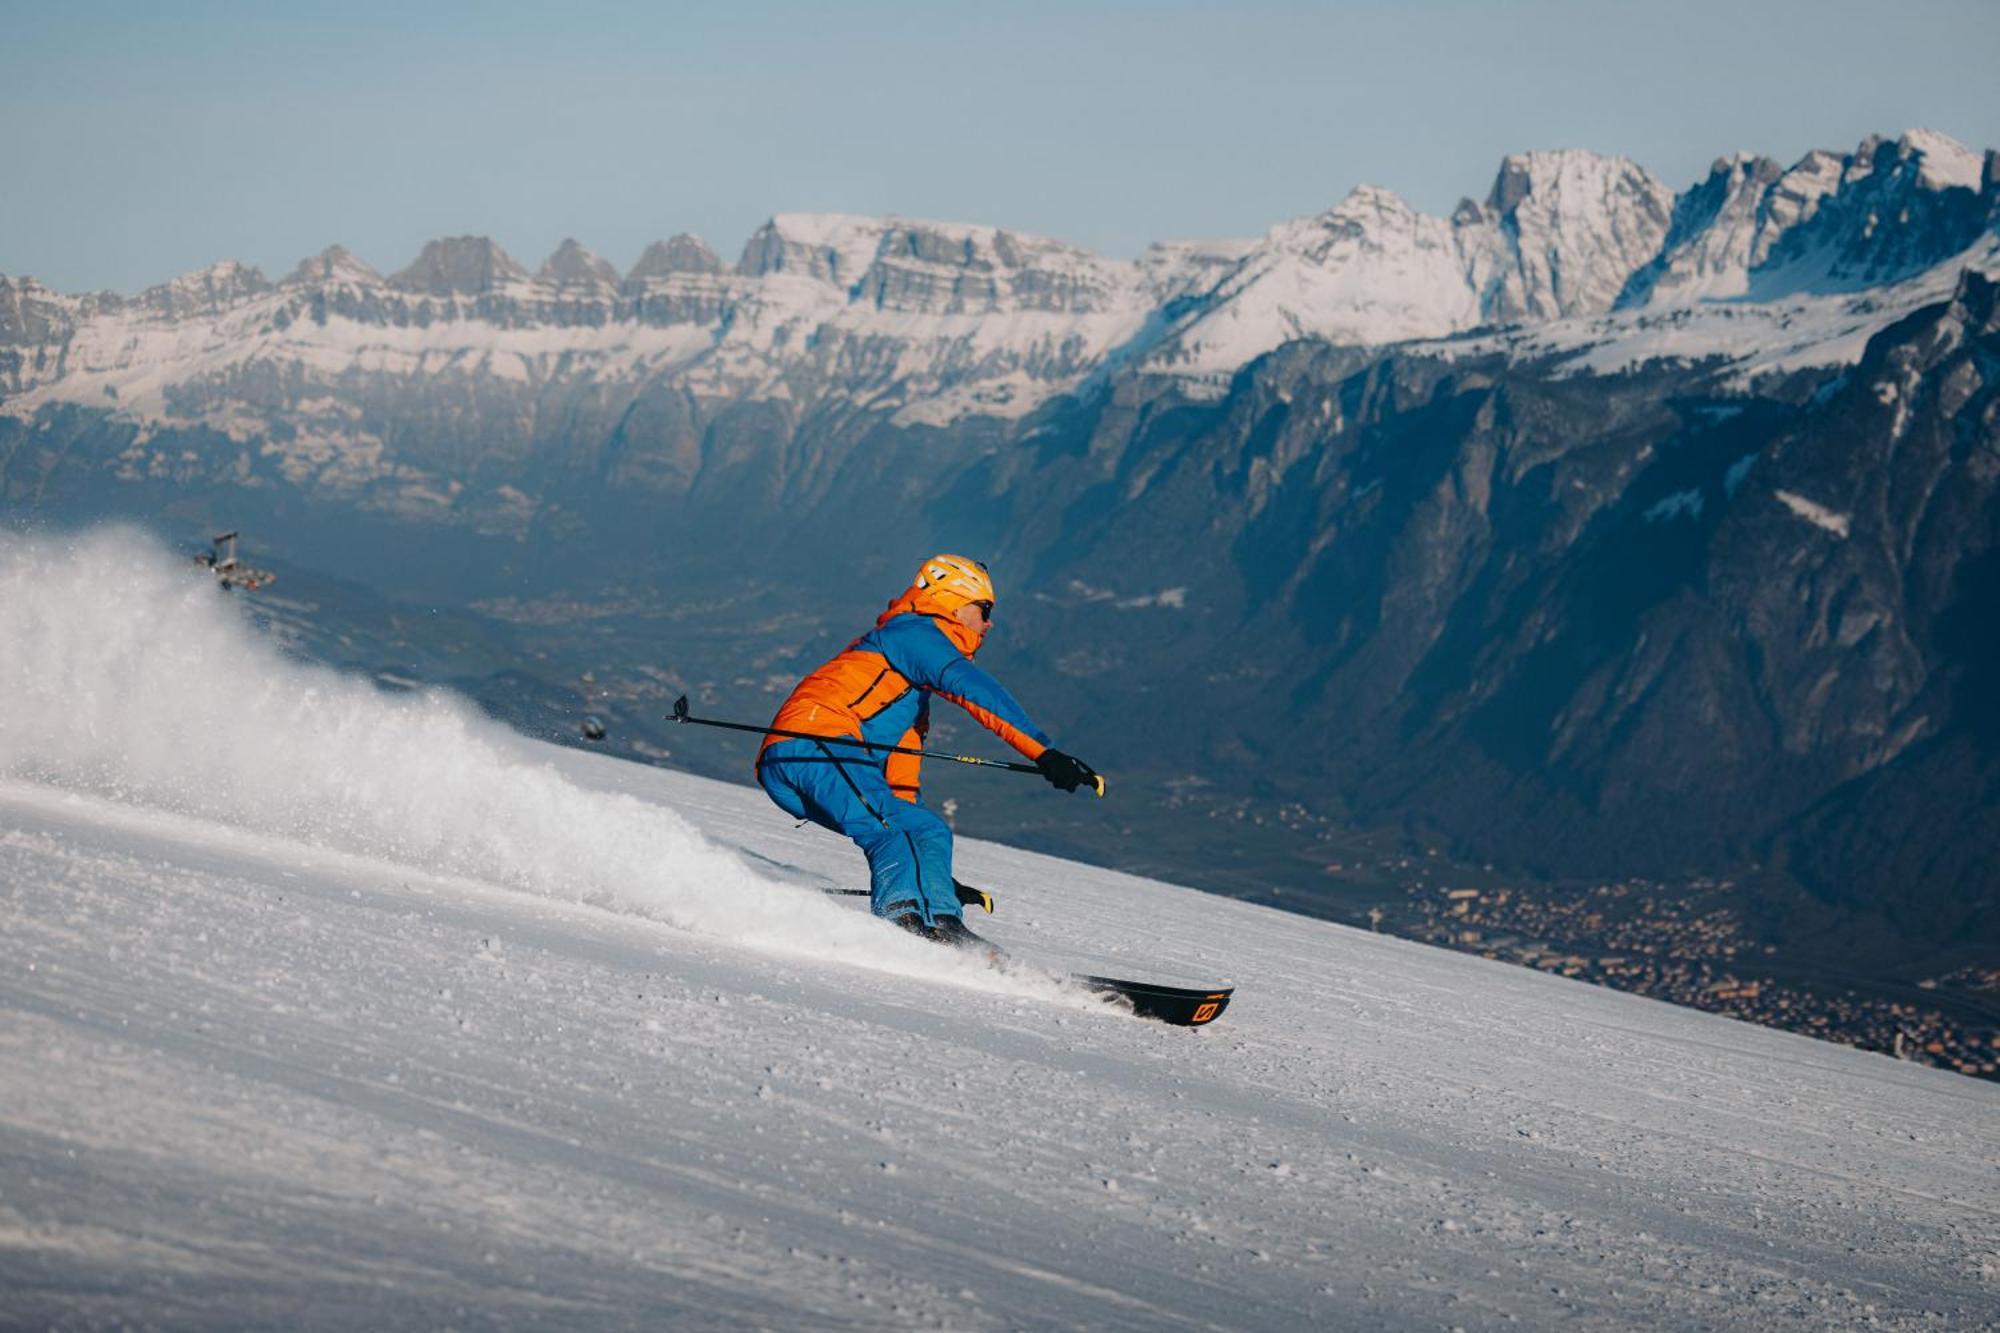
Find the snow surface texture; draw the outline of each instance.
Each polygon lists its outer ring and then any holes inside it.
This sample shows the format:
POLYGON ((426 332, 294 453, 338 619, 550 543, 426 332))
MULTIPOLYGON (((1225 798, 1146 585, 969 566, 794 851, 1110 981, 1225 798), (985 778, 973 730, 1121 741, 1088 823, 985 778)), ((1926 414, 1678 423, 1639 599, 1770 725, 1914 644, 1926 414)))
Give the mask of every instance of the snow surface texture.
POLYGON ((790 826, 758 792, 519 741, 440 696, 395 698, 284 659, 242 621, 244 607, 137 537, 116 531, 0 544, 0 1324, 377 1327, 1556 1327, 1988 1327, 2000 1293, 2000 1092, 1991 1085, 1518 969, 987 844, 962 844, 961 872, 999 894, 993 938, 1047 965, 1244 987, 1220 1024, 1196 1033, 1139 1022, 1042 980, 1003 977, 900 936, 814 889, 859 882, 859 854, 829 834, 790 826))

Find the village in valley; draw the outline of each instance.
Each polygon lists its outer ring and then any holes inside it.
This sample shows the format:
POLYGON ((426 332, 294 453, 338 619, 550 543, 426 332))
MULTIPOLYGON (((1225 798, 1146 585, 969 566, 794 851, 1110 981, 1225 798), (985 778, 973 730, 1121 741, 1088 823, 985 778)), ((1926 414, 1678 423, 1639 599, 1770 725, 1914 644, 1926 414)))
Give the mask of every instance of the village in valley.
MULTIPOLYGON (((1721 901, 1731 885, 1725 881, 1696 880, 1678 889, 1646 880, 1604 883, 1580 895, 1545 893, 1519 887, 1477 888, 1413 884, 1392 928, 1396 933, 1454 949, 1980 1077, 2000 1077, 2000 971, 1972 966, 1914 983, 1915 995, 1900 999, 1882 994, 1884 983, 1871 980, 1851 989, 1819 980, 1779 980, 1775 946, 1748 942, 1739 912, 1721 901), (1951 1011, 1985 1011, 1985 1020, 1956 1016, 1942 1003, 1925 1003, 1925 995, 1953 996, 1951 1011)), ((1378 927, 1392 915, 1377 908, 1369 916, 1378 927)))

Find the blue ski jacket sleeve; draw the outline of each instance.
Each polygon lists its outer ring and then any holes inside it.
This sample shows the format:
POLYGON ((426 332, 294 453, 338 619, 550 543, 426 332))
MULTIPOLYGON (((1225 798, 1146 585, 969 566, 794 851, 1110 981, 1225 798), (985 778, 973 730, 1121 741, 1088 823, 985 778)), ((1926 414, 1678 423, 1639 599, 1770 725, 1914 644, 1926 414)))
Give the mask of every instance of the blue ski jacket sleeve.
POLYGON ((984 726, 1030 759, 1037 758, 1051 740, 1004 687, 965 655, 927 615, 907 614, 893 617, 871 634, 889 666, 911 684, 958 705, 984 726))

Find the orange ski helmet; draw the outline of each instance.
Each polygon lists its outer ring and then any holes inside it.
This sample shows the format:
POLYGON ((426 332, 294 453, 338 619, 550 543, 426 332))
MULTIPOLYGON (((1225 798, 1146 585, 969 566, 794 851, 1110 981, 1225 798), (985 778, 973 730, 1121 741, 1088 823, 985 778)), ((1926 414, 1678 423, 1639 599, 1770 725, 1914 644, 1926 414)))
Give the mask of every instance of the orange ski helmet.
POLYGON ((924 562, 913 581, 909 594, 910 601, 948 615, 962 605, 979 602, 991 604, 996 600, 993 584, 985 564, 966 557, 950 554, 939 554, 924 562))

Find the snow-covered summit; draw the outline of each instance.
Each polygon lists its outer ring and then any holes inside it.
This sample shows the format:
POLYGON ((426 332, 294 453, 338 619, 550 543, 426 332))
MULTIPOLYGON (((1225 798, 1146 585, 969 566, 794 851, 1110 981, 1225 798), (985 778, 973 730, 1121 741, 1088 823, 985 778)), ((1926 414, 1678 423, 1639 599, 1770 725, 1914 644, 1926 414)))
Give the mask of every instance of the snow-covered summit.
POLYGON ((1199 375, 1227 372, 1287 341, 1307 336, 1348 343, 1381 343, 1442 336, 1477 322, 1478 300, 1467 281, 1465 261, 1453 223, 1419 214, 1389 190, 1363 185, 1321 215, 1277 225, 1237 263, 1192 318, 1180 324, 1146 362, 1151 370, 1199 375))
POLYGON ((1982 156, 1953 137, 1934 130, 1915 128, 1905 132, 1896 143, 1901 155, 1918 158, 1917 182, 1927 189, 1963 188, 1978 191, 1984 184, 1982 156))
POLYGON ((665 241, 655 241, 648 245, 627 275, 626 280, 633 282, 679 273, 718 274, 724 271, 724 265, 711 247, 699 237, 688 233, 680 233, 665 241))
POLYGON ((348 284, 370 286, 380 285, 385 280, 375 269, 340 245, 333 245, 316 255, 301 261, 283 281, 281 286, 294 287, 348 284))
POLYGON ((1668 227, 1673 191, 1631 160, 1578 150, 1512 155, 1503 162, 1488 200, 1486 227, 1461 223, 1465 248, 1486 247, 1489 253, 1473 258, 1472 276, 1489 284, 1483 296, 1485 322, 1536 322, 1609 309, 1632 270, 1655 254, 1668 227))
POLYGON ((1981 231, 1982 202, 1974 196, 1950 192, 1982 188, 1979 160, 1955 141, 1930 132, 1913 131, 1894 141, 1872 136, 1845 156, 1815 149, 1786 170, 1768 158, 1744 154, 1717 162, 1706 180, 1678 197, 1671 232, 1652 261, 1635 272, 1619 302, 1622 306, 1679 305, 1711 300, 1768 301, 1799 295, 1844 293, 1901 280, 1963 253, 1981 231))
POLYGON ((806 275, 834 285, 846 286, 856 282, 872 260, 884 225, 881 219, 845 214, 792 213, 776 215, 750 235, 735 270, 750 278, 782 273, 806 275))
POLYGON ((1636 266, 1651 258, 1667 229, 1672 193, 1630 160, 1573 150, 1511 156, 1503 162, 1484 205, 1461 206, 1449 220, 1418 213, 1390 189, 1361 186, 1324 214, 1275 226, 1219 288, 1207 308, 1176 329, 1148 363, 1161 370, 1198 374, 1222 373, 1300 336, 1361 345, 1441 337, 1487 323, 1536 322, 1608 309, 1636 266))
POLYGON ((619 276, 614 266, 569 237, 547 259, 536 274, 536 280, 569 292, 600 294, 613 292, 619 284, 619 276))
MULTIPOLYGON (((1979 157, 1946 136, 1918 129, 1892 141, 1873 136, 1848 155, 1811 151, 1789 169, 1748 153, 1718 160, 1706 179, 1677 196, 1631 160, 1574 150, 1513 155, 1504 160, 1483 205, 1466 201, 1447 219, 1418 214, 1391 191, 1361 186, 1328 213, 1275 226, 1192 316, 1177 325, 1147 363, 1162 372, 1217 375, 1302 336, 1359 345, 1443 338, 1481 326, 1511 325, 1564 338, 1558 324, 1593 321, 1615 309, 1829 298, 1915 280, 1933 268, 1983 262, 2000 190, 1979 157)), ((1950 272, 1920 288, 1949 287, 1950 272)), ((1882 309, 1905 308, 1892 296, 1882 309)))
POLYGON ((989 314, 1026 310, 1082 314, 1138 304, 1140 283, 1132 265, 1106 259, 1060 241, 985 225, 829 214, 783 214, 766 223, 749 239, 736 272, 756 279, 778 274, 806 276, 839 291, 851 300, 884 311, 938 315, 989 314))
POLYGON ((1811 205, 1772 245, 1750 274, 1744 299, 1769 300, 1796 294, 1851 292, 1904 280, 1960 254, 1993 225, 1994 199, 1981 196, 1982 174, 1977 156, 1944 135, 1913 130, 1896 140, 1870 137, 1840 161, 1837 182, 1814 198, 1808 192, 1824 185, 1831 165, 1815 157, 1811 182, 1806 188, 1811 205))
POLYGON ((1817 163, 1789 177, 1789 189, 1779 189, 1788 176, 1772 159, 1745 153, 1716 161, 1706 179, 1676 199, 1671 223, 1656 255, 1629 278, 1617 304, 1628 306, 1737 297, 1747 290, 1749 271, 1764 260, 1775 238, 1812 208, 1833 182, 1814 189, 1817 163))
POLYGON ((174 319, 220 314, 242 301, 270 291, 273 287, 258 269, 230 260, 222 260, 204 269, 188 273, 146 290, 137 300, 141 306, 159 315, 174 319))

